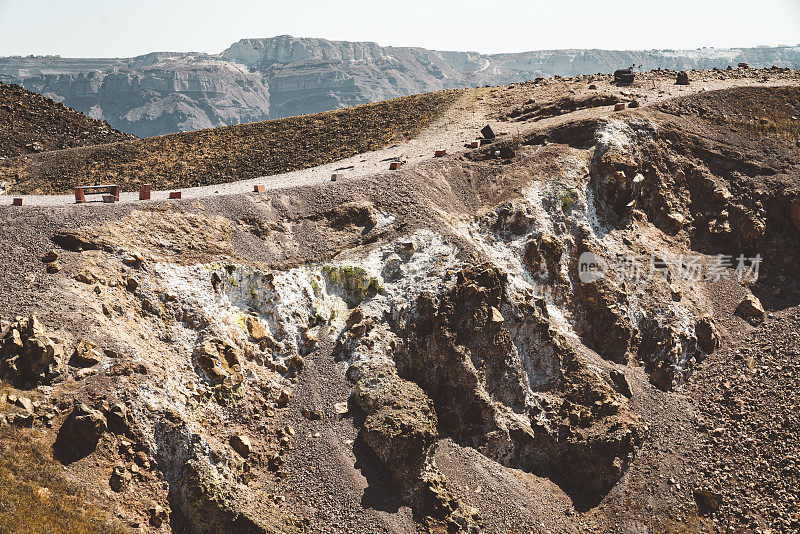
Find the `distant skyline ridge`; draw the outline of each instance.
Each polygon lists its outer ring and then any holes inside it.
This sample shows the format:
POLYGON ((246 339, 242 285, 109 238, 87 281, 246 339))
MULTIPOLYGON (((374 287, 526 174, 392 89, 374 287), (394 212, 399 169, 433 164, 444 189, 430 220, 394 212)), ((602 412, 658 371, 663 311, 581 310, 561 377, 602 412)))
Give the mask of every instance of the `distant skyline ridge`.
POLYGON ((219 1, 209 0, 140 0, 136 2, 109 2, 105 0, 83 0, 78 3, 53 0, 0 0, 0 55, 58 54, 67 57, 134 57, 155 50, 217 53, 243 36, 295 35, 320 37, 341 41, 378 43, 382 46, 418 46, 434 50, 474 50, 483 54, 566 49, 644 50, 748 47, 800 44, 800 2, 793 0, 703 0, 674 0, 668 4, 630 0, 599 2, 592 0, 506 0, 489 4, 478 0, 406 0, 402 5, 351 0, 335 2, 308 0, 299 10, 297 3, 248 0, 219 1))
MULTIPOLYGON (((225 57, 231 48, 246 42, 261 42, 281 40, 292 40, 302 42, 316 41, 337 44, 355 44, 387 49, 423 49, 423 46, 390 45, 382 44, 375 41, 352 41, 320 37, 298 36, 286 34, 267 37, 244 37, 218 52, 191 50, 155 50, 131 56, 113 56, 105 55, 83 56, 70 56, 58 53, 48 54, 16 54, 0 55, 0 58, 60 58, 74 60, 86 59, 117 60, 130 60, 154 57, 186 56, 190 55, 216 57, 225 57)), ((731 51, 754 50, 787 49, 800 48, 800 42, 792 44, 782 43, 766 45, 734 46, 726 47, 706 46, 687 48, 546 48, 517 51, 507 51, 484 53, 474 49, 457 50, 453 49, 440 49, 431 51, 475 54, 483 56, 499 56, 542 53, 591 52, 639 52, 643 53, 658 52, 684 54, 704 51, 706 56, 728 57, 731 51)))
MULTIPOLYGON (((239 39, 231 45, 218 52, 214 52, 194 50, 155 50, 132 56, 113 56, 105 55, 83 56, 70 56, 62 54, 16 54, 0 55, 6 58, 61 58, 73 60, 90 59, 123 60, 137 59, 157 56, 161 57, 195 55, 216 56, 225 56, 233 46, 247 42, 260 42, 280 40, 311 41, 318 41, 339 44, 351 44, 368 45, 386 49, 399 48, 425 48, 421 46, 412 46, 385 44, 374 41, 352 41, 320 37, 302 36, 287 34, 265 37, 247 37, 239 39)), ((548 48, 486 53, 471 49, 460 50, 450 49, 434 50, 438 52, 446 52, 469 53, 490 56, 555 52, 589 52, 593 51, 614 52, 672 52, 677 53, 699 51, 719 51, 722 58, 726 56, 728 51, 735 51, 757 49, 788 48, 800 48, 800 42, 792 44, 784 43, 765 45, 733 46, 728 47, 706 46, 690 48, 622 48, 618 49, 602 48, 548 48)))

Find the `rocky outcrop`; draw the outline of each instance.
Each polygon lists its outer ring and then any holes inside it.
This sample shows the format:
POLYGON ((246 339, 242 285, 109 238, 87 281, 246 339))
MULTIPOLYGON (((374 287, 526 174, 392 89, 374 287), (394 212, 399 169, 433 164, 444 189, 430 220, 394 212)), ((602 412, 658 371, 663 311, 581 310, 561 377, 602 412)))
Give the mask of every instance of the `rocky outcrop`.
POLYGON ((270 117, 269 88, 260 74, 251 72, 239 65, 208 56, 197 54, 151 54, 119 62, 110 70, 37 75, 20 80, 25 88, 42 94, 77 109, 92 118, 107 121, 119 130, 142 137, 265 120, 270 117))
POLYGON ((577 330, 584 343, 604 357, 619 363, 627 363, 637 342, 637 331, 628 310, 628 301, 627 294, 604 277, 587 283, 578 282, 575 287, 575 296, 578 306, 577 330))
POLYGON ((401 376, 420 385, 433 400, 442 433, 506 465, 512 465, 554 479, 577 499, 592 499, 604 493, 619 477, 643 438, 643 426, 623 405, 603 379, 589 371, 585 363, 550 325, 544 302, 529 293, 513 295, 504 272, 492 266, 469 266, 456 273, 453 287, 443 295, 421 294, 411 313, 401 323, 401 337, 407 337, 408 343, 394 355, 401 376))
POLYGON ((232 390, 239 386, 243 380, 240 361, 240 351, 231 344, 216 338, 212 338, 199 342, 194 353, 195 361, 202 373, 212 384, 219 385, 226 390, 232 390))
POLYGON ((437 468, 433 459, 438 437, 437 418, 431 401, 420 387, 413 383, 398 377, 393 369, 386 368, 381 371, 374 370, 364 373, 355 385, 354 394, 356 400, 366 415, 361 431, 362 438, 388 469, 403 493, 405 499, 431 531, 436 531, 436 525, 441 525, 448 532, 477 532, 475 511, 466 511, 449 489, 445 478, 437 468))
POLYGON ((161 448, 156 455, 161 469, 169 485, 169 501, 173 512, 191 532, 206 534, 272 534, 297 532, 301 530, 299 521, 270 506, 253 507, 250 502, 251 496, 246 485, 240 482, 245 465, 225 451, 209 443, 205 436, 191 432, 182 418, 177 413, 166 413, 158 424, 157 433, 161 448))
POLYGON ((219 475, 213 466, 198 459, 194 458, 187 461, 182 468, 179 480, 175 483, 174 502, 179 503, 180 509, 194 532, 213 534, 231 533, 242 534, 263 534, 269 532, 284 532, 284 530, 272 529, 258 524, 246 515, 240 513, 236 500, 236 494, 219 481, 219 475))
POLYGON ((720 334, 712 317, 706 315, 699 320, 695 326, 695 333, 697 340, 698 347, 705 353, 710 354, 714 352, 719 348, 720 342, 720 334))
POLYGON ((18 318, 12 323, 4 327, 0 336, 0 373, 23 385, 30 385, 42 383, 48 383, 61 372, 64 361, 64 349, 60 342, 46 335, 44 328, 34 314, 27 318, 18 318))

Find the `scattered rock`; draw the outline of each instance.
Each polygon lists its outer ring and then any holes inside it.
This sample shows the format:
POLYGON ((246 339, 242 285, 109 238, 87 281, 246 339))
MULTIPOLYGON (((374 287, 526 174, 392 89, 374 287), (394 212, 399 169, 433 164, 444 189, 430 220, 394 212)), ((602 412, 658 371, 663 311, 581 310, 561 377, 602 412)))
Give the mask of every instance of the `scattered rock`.
POLYGON ((140 253, 136 252, 131 252, 123 258, 122 263, 128 266, 137 268, 140 267, 144 260, 144 257, 140 253))
POLYGON ((125 406, 118 403, 110 407, 106 416, 109 430, 117 434, 123 434, 128 430, 127 415, 125 406))
POLYGON ((343 401, 341 402, 335 403, 333 407, 336 419, 339 420, 343 419, 349 412, 349 406, 347 401, 343 401))
POLYGON ((346 320, 346 327, 351 328, 355 325, 364 322, 364 315, 363 311, 360 307, 356 307, 351 311, 346 320))
POLYGON ((752 294, 748 294, 740 303, 737 307, 736 312, 742 317, 752 324, 760 324, 764 319, 766 313, 759 299, 752 294))
POLYGON ((616 390, 623 395, 628 398, 632 398, 632 392, 629 383, 625 374, 621 371, 615 369, 610 371, 609 375, 613 385, 616 390))
POLYGON ((687 219, 682 213, 678 212, 670 212, 667 216, 667 218, 673 225, 676 229, 680 229, 685 227, 687 223, 687 219))
POLYGON ((54 249, 51 249, 46 253, 42 259, 43 263, 50 263, 54 262, 58 260, 59 256, 58 252, 54 249))
POLYGON ((103 356, 102 354, 93 343, 87 340, 82 340, 77 346, 69 362, 73 367, 86 368, 93 367, 102 361, 103 356))
POLYGON ((267 339, 268 335, 269 335, 265 328, 259 320, 255 317, 248 315, 245 319, 245 325, 247 329, 249 335, 252 340, 257 343, 267 339))
POLYGON ((292 398, 292 393, 285 389, 282 389, 276 401, 279 407, 285 407, 292 398))
POLYGON ((502 324, 504 320, 502 313, 498 309, 494 307, 490 307, 490 322, 494 324, 502 324))
POLYGON ((123 466, 115 466, 113 469, 112 474, 109 480, 109 485, 113 491, 118 492, 125 491, 131 482, 132 476, 130 472, 123 466))
POLYGON ((83 368, 75 371, 75 379, 79 381, 94 375, 98 374, 98 370, 95 368, 83 368))
POLYGON ((697 505, 699 515, 709 515, 719 510, 722 502, 722 496, 718 493, 708 489, 695 489, 693 492, 693 496, 697 505))
POLYGON ((417 248, 415 243, 411 240, 401 240, 396 243, 395 252, 405 260, 408 261, 413 255, 416 251, 417 248))
POLYGON ((18 413, 12 415, 10 421, 12 425, 24 428, 32 428, 34 421, 34 415, 30 413, 18 413))
MULTIPOLYGON (((33 402, 29 398, 25 397, 14 397, 13 404, 23 409, 30 414, 34 414, 35 410, 33 402)), ((12 399, 10 395, 9 400, 12 399)))
POLYGON ((194 356, 198 366, 213 383, 220 384, 227 389, 235 389, 243 382, 243 376, 241 372, 240 355, 239 350, 232 345, 217 338, 210 338, 198 344, 194 352, 194 356))
POLYGON ((303 407, 301 411, 303 417, 309 420, 321 420, 323 417, 321 410, 314 410, 303 407))
POLYGON ((156 528, 160 528, 162 524, 168 520, 169 516, 168 512, 164 508, 157 504, 149 508, 148 511, 149 524, 156 528))
POLYGON ((230 443, 232 447, 238 454, 244 458, 250 457, 251 449, 251 443, 249 437, 245 435, 235 435, 230 437, 230 443))
POLYGON ((128 278, 126 281, 126 289, 130 292, 134 292, 139 286, 139 281, 134 278, 128 278))

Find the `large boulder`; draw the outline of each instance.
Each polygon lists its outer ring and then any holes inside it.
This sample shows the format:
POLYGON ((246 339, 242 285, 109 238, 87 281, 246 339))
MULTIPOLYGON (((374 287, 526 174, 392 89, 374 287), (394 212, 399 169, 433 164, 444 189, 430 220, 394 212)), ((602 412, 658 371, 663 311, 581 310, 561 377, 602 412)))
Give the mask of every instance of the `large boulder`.
POLYGON ((355 399, 367 415, 362 432, 364 440, 389 469, 400 485, 406 489, 413 487, 438 438, 437 422, 432 403, 423 390, 413 383, 399 378, 395 374, 387 372, 362 378, 355 386, 355 399))
POLYGON ((82 458, 92 453, 96 448, 99 441, 107 428, 107 421, 101 412, 90 408, 84 404, 78 402, 59 430, 55 445, 57 453, 62 461, 69 462, 82 458))
POLYGON ((720 336, 713 319, 709 316, 704 316, 695 324, 695 335, 697 339, 697 344, 700 349, 707 354, 713 353, 720 346, 720 336))
MULTIPOLYGON (((193 458, 183 465, 180 479, 171 487, 173 503, 181 509, 191 530, 198 533, 213 534, 233 533, 240 534, 261 534, 296 531, 287 524, 271 525, 267 522, 257 522, 248 514, 242 513, 241 498, 240 491, 224 479, 213 465, 199 458, 193 458)), ((265 513, 266 518, 271 514, 265 513)))

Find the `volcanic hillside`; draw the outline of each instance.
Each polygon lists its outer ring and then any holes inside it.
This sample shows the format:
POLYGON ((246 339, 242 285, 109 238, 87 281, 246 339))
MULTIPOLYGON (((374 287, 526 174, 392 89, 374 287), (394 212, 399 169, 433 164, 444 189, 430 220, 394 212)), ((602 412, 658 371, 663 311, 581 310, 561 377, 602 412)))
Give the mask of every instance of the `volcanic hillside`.
POLYGON ((126 190, 132 190, 144 183, 151 183, 155 189, 218 184, 317 166, 409 139, 440 115, 459 97, 460 91, 440 91, 311 115, 133 140, 107 145, 69 150, 0 162, 0 181, 6 180, 15 193, 60 193, 72 191, 73 186, 111 182, 119 184, 126 190))
POLYGON ((70 148, 87 146, 133 139, 132 135, 122 133, 110 127, 107 122, 88 118, 83 114, 45 97, 14 84, 5 84, 0 81, 0 159, 4 158, 70 148))
MULTIPOLYGON (((458 126, 459 151, 435 159, 426 143, 424 158, 390 171, 379 157, 379 172, 277 187, 164 201, 74 204, 63 198, 28 198, 23 206, 0 205, 0 453, 15 483, 0 484, 0 531, 25 532, 75 524, 74 531, 165 533, 405 532, 464 533, 792 532, 800 530, 800 355, 800 160, 794 123, 800 87, 797 71, 771 81, 766 70, 732 81, 725 72, 692 73, 691 87, 675 86, 675 73, 650 73, 632 86, 616 87, 606 75, 467 90, 439 121, 396 149, 407 151, 434 129, 458 126), (500 137, 487 146, 464 150, 465 132, 492 121, 500 137), (614 99, 630 107, 614 112, 614 99)), ((91 154, 138 142, 85 149, 91 154)))

